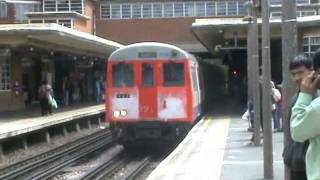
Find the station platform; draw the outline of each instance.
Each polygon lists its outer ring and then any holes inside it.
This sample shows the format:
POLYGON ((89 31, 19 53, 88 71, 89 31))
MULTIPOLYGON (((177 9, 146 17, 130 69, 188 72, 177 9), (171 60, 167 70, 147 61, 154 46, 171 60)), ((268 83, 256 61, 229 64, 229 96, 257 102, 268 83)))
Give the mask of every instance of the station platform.
POLYGON ((40 116, 40 107, 33 107, 26 109, 22 111, 1 113, 0 116, 0 141, 5 139, 38 130, 48 128, 48 127, 64 123, 77 119, 82 118, 89 116, 100 115, 98 114, 104 113, 105 109, 105 105, 103 104, 95 105, 97 104, 82 104, 82 105, 63 107, 57 109, 52 112, 55 114, 48 116, 40 116))
MULTIPOLYGON (((235 180, 253 180, 264 179, 263 158, 263 146, 254 146, 250 141, 253 132, 247 132, 248 122, 241 120, 240 115, 231 117, 221 116, 208 116, 200 121, 188 134, 186 137, 170 155, 160 163, 154 171, 149 175, 148 180, 235 180)), ((283 133, 273 133, 273 158, 274 180, 284 180, 284 165, 282 160, 283 140, 283 133)))

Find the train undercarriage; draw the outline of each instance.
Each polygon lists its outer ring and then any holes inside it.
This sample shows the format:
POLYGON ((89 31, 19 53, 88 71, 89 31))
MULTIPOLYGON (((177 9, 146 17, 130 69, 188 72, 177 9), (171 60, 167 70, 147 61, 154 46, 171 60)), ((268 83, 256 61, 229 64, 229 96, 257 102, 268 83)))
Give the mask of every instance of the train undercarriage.
POLYGON ((129 142, 134 142, 138 140, 153 140, 157 139, 166 140, 170 140, 178 138, 178 137, 186 135, 193 125, 193 123, 185 122, 168 122, 154 121, 150 122, 146 121, 143 121, 138 123, 118 122, 114 123, 114 122, 110 123, 110 128, 114 137, 121 143, 125 144, 129 142))

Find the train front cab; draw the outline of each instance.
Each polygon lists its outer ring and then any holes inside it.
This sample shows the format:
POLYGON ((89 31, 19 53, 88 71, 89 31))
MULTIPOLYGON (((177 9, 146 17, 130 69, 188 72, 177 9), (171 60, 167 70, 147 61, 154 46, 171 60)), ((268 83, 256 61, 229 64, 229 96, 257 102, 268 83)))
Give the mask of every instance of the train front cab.
POLYGON ((113 134, 123 142, 130 141, 134 141, 138 139, 150 139, 159 138, 170 139, 183 134, 189 130, 197 116, 199 116, 200 99, 198 93, 199 93, 199 83, 194 75, 198 75, 190 67, 192 62, 187 59, 181 59, 173 61, 166 59, 149 59, 147 60, 113 61, 109 61, 108 70, 108 77, 112 77, 108 81, 106 95, 107 99, 106 103, 107 115, 107 119, 110 123, 113 134), (196 91, 194 87, 198 87, 196 91))

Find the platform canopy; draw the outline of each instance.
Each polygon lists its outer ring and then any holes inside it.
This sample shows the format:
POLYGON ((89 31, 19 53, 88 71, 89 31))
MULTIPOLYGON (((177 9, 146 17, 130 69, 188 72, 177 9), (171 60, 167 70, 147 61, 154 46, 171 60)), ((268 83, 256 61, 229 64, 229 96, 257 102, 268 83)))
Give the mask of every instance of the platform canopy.
MULTIPOLYGON (((226 44, 226 40, 232 39, 232 42, 242 40, 246 41, 247 35, 248 25, 249 21, 244 18, 212 18, 210 19, 196 19, 192 26, 192 31, 197 38, 211 53, 215 54, 219 48, 232 49, 242 48, 246 48, 246 43, 245 46, 239 46, 240 43, 235 43, 235 46, 231 46, 227 47, 226 44)), ((320 20, 320 16, 310 16, 306 17, 297 17, 298 28, 303 28, 310 27, 319 26, 320 20)), ((282 23, 281 19, 271 19, 270 22, 271 32, 271 38, 281 38, 281 27, 282 23)), ((261 19, 258 19, 258 24, 261 25, 261 19)))
POLYGON ((85 55, 98 57, 105 58, 115 50, 123 46, 123 45, 116 42, 101 38, 97 36, 88 33, 82 32, 72 29, 56 24, 12 24, 8 25, 0 25, 0 45, 11 46, 22 46, 29 45, 33 47, 37 47, 50 50, 85 55))

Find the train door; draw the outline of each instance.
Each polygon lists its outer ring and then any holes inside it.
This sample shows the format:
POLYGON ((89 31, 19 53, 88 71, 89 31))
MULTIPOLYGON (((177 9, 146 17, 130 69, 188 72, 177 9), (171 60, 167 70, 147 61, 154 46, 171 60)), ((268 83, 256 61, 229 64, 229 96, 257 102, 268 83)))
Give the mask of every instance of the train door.
POLYGON ((162 75, 161 88, 158 94, 158 106, 159 110, 158 115, 160 119, 166 119, 164 120, 173 119, 183 119, 187 118, 187 96, 191 96, 191 92, 187 92, 186 85, 187 83, 186 78, 187 80, 186 64, 183 62, 164 62, 162 65, 162 75))
POLYGON ((155 63, 142 63, 141 68, 141 84, 139 90, 140 114, 141 119, 147 120, 151 120, 156 118, 157 116, 157 88, 155 78, 155 63))

